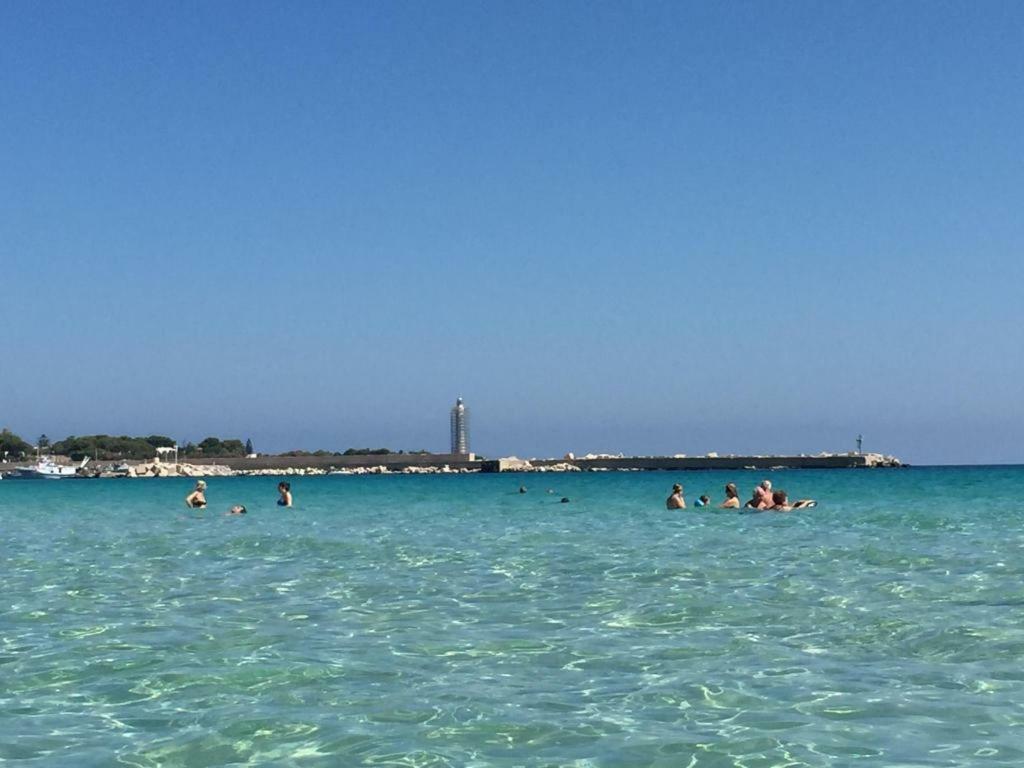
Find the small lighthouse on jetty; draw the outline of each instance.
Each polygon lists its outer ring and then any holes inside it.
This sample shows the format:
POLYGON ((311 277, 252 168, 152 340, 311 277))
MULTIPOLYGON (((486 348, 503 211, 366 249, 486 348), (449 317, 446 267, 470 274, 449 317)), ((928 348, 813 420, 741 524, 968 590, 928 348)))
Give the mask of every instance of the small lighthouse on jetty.
POLYGON ((460 396, 451 410, 451 454, 468 455, 470 451, 469 434, 469 412, 460 396))

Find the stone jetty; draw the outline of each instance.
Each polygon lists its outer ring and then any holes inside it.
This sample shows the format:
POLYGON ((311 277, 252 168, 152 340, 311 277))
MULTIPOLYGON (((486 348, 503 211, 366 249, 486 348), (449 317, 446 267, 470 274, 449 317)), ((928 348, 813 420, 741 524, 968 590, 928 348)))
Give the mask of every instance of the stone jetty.
MULTIPOLYGON (((379 475, 386 474, 465 474, 483 472, 533 472, 731 470, 823 469, 852 468, 890 468, 907 466, 896 457, 875 453, 847 453, 843 454, 739 456, 710 453, 703 456, 658 456, 644 457, 601 454, 590 454, 579 457, 569 454, 559 459, 523 459, 512 457, 490 460, 451 454, 390 454, 366 456, 263 456, 255 458, 194 459, 189 462, 94 462, 78 472, 80 477, 101 478, 120 477, 139 478, 257 476, 379 475)), ((9 473, 15 465, 0 465, 0 474, 9 473)))

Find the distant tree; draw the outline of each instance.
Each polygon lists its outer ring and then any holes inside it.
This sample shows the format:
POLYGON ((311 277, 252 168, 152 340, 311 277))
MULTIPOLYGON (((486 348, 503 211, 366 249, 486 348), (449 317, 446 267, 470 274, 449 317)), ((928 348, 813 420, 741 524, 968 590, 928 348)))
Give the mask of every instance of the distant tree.
POLYGON ((102 460, 121 460, 125 459, 142 460, 151 460, 156 452, 156 448, 165 445, 169 447, 174 446, 174 441, 161 436, 137 437, 127 436, 90 435, 88 436, 71 436, 52 444, 51 451, 56 454, 68 456, 76 461, 86 457, 96 458, 102 460))
POLYGON ((392 454, 394 452, 387 448, 379 448, 375 449, 367 448, 349 448, 342 455, 347 456, 383 455, 392 454))
POLYGON ((37 441, 37 445, 40 450, 43 450, 50 447, 50 440, 45 433, 39 436, 37 441))
POLYGON ((198 444, 197 449, 205 455, 210 454, 215 455, 219 452, 221 444, 220 439, 211 436, 204 439, 198 444))
POLYGON ((244 456, 246 452, 245 444, 240 439, 228 439, 221 442, 221 456, 230 456, 237 457, 244 456))
POLYGON ((186 445, 184 452, 186 456, 200 455, 208 458, 245 456, 245 445, 241 440, 235 439, 222 440, 212 436, 206 438, 196 446, 190 444, 186 445))
POLYGON ((30 453, 32 448, 28 443, 19 436, 13 433, 9 429, 5 428, 0 432, 0 457, 10 459, 22 458, 30 453))
POLYGON ((247 439, 245 445, 245 451, 247 455, 254 454, 254 448, 251 439, 247 439))

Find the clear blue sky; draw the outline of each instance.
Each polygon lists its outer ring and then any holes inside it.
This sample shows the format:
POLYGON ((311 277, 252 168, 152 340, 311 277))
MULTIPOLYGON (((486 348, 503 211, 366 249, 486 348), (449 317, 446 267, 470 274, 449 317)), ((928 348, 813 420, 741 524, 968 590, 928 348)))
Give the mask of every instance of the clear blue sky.
POLYGON ((23 434, 164 433, 183 440, 215 435, 249 437, 263 450, 365 446, 447 449, 448 409, 461 394, 473 410, 473 448, 484 454, 806 452, 850 449, 859 431, 870 448, 918 462, 1024 462, 1024 5, 1016 2, 516 2, 143 3, 7 2, 0 9, 0 274, 3 293, 0 423, 23 434))

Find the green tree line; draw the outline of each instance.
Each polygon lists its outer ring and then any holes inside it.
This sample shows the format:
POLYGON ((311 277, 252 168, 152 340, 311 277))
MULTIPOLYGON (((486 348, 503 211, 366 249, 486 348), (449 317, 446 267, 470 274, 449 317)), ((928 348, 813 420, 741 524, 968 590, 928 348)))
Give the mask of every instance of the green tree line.
MULTIPOLYGON (((162 435, 152 435, 144 437, 97 435, 71 436, 56 442, 50 442, 44 434, 38 441, 39 446, 54 454, 67 456, 76 461, 89 457, 101 460, 151 460, 156 454, 156 449, 162 447, 173 447, 177 441, 162 435)), ((251 441, 242 442, 238 439, 222 439, 210 436, 196 444, 189 441, 179 449, 179 458, 218 458, 241 457, 253 452, 251 441)), ((394 450, 386 448, 350 448, 342 452, 293 450, 280 455, 287 456, 358 456, 396 454, 428 454, 425 450, 414 451, 394 450)), ((6 428, 0 431, 0 457, 19 460, 32 455, 35 450, 33 446, 6 428)))
POLYGON ((237 439, 222 440, 215 437, 208 437, 197 444, 187 443, 180 451, 180 455, 189 458, 244 457, 247 453, 246 444, 237 439))
POLYGON ((140 460, 148 460, 154 458, 157 447, 172 447, 176 444, 173 439, 160 435, 152 435, 145 437, 95 435, 71 436, 50 445, 50 453, 65 455, 78 462, 87 457, 103 460, 129 459, 140 460))
POLYGON ((19 436, 13 433, 9 429, 5 428, 0 432, 0 458, 13 459, 20 459, 31 454, 34 451, 33 447, 19 436))
MULTIPOLYGON (((38 442, 39 447, 53 454, 67 456, 76 461, 89 457, 101 460, 150 460, 154 458, 157 448, 175 446, 176 440, 162 435, 153 435, 142 437, 101 435, 70 436, 60 441, 51 442, 42 435, 38 442)), ((237 439, 222 439, 214 437, 209 437, 196 444, 189 442, 179 450, 179 456, 184 458, 217 457, 235 457, 247 455, 247 444, 237 439)), ((32 455, 36 448, 8 429, 0 431, 0 457, 6 456, 8 460, 19 460, 32 455)))

